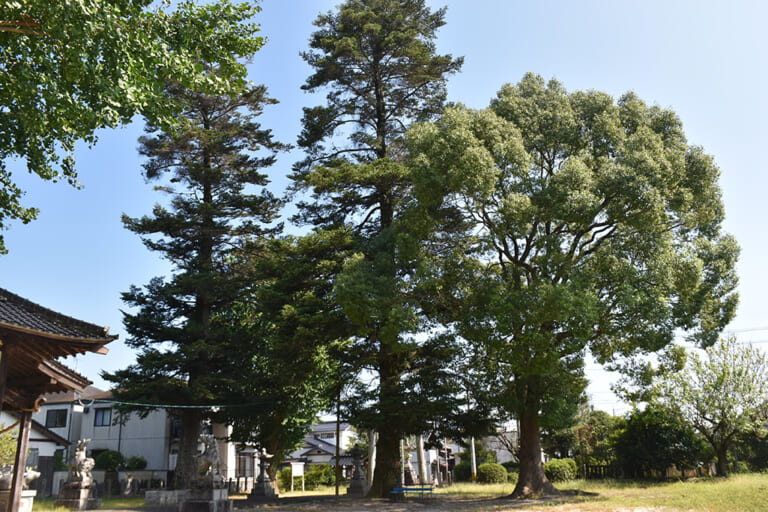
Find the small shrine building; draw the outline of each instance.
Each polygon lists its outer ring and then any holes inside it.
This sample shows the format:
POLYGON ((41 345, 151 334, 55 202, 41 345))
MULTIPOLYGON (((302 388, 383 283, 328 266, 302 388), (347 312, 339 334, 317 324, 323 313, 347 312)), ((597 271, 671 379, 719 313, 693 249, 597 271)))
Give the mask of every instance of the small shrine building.
POLYGON ((17 411, 20 418, 16 456, 7 511, 18 512, 22 492, 32 415, 41 406, 43 394, 69 391, 82 392, 90 381, 56 361, 59 357, 72 356, 89 352, 106 354, 108 350, 105 345, 116 339, 117 335, 109 335, 108 329, 60 314, 0 288, 0 410, 17 411))

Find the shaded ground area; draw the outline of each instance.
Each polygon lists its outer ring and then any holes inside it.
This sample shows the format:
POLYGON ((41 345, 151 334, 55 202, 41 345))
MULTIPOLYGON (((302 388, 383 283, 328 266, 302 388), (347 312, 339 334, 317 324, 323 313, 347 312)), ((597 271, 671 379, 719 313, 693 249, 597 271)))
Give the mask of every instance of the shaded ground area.
POLYGON ((278 503, 261 505, 250 504, 245 501, 235 501, 235 510, 244 512, 251 511, 257 512, 282 511, 324 512, 336 511, 349 512, 405 512, 434 511, 480 512, 489 511, 517 511, 559 501, 563 498, 549 498, 541 500, 520 500, 465 497, 438 496, 428 499, 411 499, 397 502, 386 499, 355 499, 343 497, 337 499, 333 496, 327 497, 282 498, 278 503))

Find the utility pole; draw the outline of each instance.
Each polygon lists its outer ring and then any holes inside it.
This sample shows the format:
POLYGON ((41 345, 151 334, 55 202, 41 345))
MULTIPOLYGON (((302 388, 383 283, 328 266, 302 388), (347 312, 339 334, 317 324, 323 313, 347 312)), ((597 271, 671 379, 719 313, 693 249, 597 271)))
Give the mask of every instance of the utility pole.
POLYGON ((476 461, 475 440, 473 435, 470 439, 471 468, 471 481, 475 484, 477 481, 477 465, 476 461))

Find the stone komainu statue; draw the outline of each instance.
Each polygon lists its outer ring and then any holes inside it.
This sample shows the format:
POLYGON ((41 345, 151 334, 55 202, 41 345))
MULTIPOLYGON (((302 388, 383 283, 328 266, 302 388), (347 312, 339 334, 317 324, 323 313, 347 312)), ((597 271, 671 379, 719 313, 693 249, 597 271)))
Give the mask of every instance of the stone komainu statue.
POLYGON ((202 452, 197 454, 196 458, 196 462, 198 479, 216 482, 223 482, 223 476, 221 472, 221 460, 217 444, 214 436, 208 434, 200 435, 200 442, 203 446, 202 452))
POLYGON ((78 441, 77 447, 72 457, 69 467, 68 486, 73 486, 77 485, 82 488, 90 487, 93 483, 92 470, 95 463, 93 458, 86 457, 86 450, 91 439, 83 439, 78 441))

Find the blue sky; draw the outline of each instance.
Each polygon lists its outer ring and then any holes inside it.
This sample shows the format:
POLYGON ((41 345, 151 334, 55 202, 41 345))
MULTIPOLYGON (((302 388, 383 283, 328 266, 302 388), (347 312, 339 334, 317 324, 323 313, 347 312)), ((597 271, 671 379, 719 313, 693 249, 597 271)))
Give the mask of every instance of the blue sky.
MULTIPOLYGON (((647 102, 674 109, 682 120, 690 143, 702 146, 719 164, 726 214, 725 230, 735 235, 742 248, 739 270, 741 300, 737 316, 728 329, 742 339, 768 349, 768 319, 763 315, 768 278, 764 265, 768 219, 765 195, 768 185, 763 153, 767 143, 768 36, 763 24, 768 17, 768 4, 757 0, 709 1, 595 1, 449 0, 428 2, 436 8, 447 4, 446 25, 438 32, 438 51, 466 57, 463 71, 449 80, 449 99, 483 109, 504 83, 518 81, 528 70, 561 81, 568 90, 597 89, 617 97, 631 89, 647 102)), ((168 265, 143 247, 138 237, 122 228, 121 213, 137 216, 149 213, 154 203, 165 199, 142 180, 136 142, 143 125, 139 119, 131 126, 101 133, 95 148, 78 147, 76 154, 82 189, 76 190, 63 183, 47 183, 20 170, 14 177, 27 192, 25 203, 41 208, 39 219, 28 225, 16 224, 4 233, 9 254, 0 258, 0 286, 47 307, 101 325, 107 325, 123 339, 120 293, 132 284, 143 285, 153 276, 167 274, 168 265)), ((294 143, 300 129, 301 107, 322 104, 322 97, 299 90, 310 71, 298 54, 304 51, 317 14, 332 9, 339 0, 263 0, 259 21, 268 42, 249 67, 251 81, 267 84, 271 95, 281 102, 262 115, 262 122, 283 142, 294 143)), ((107 385, 97 376, 101 370, 118 370, 133 361, 132 352, 119 341, 111 344, 108 356, 91 355, 65 361, 103 388, 107 385)), ((610 396, 607 377, 590 363, 587 374, 596 382, 588 389, 596 406, 611 412, 625 409, 610 396)), ((282 194, 291 165, 301 157, 300 153, 284 154, 270 171, 273 191, 282 194)))

